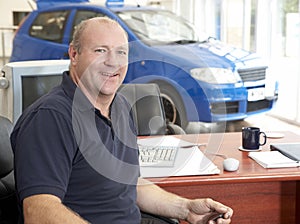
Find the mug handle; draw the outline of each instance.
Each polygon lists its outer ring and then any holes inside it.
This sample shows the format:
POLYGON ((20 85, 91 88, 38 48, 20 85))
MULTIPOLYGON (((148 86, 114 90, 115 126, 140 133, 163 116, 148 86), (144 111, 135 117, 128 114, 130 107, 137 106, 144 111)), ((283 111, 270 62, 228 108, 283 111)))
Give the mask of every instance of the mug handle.
POLYGON ((263 143, 259 143, 260 146, 262 146, 266 144, 267 137, 265 133, 266 132, 259 132, 259 136, 262 134, 264 138, 264 142, 263 143))

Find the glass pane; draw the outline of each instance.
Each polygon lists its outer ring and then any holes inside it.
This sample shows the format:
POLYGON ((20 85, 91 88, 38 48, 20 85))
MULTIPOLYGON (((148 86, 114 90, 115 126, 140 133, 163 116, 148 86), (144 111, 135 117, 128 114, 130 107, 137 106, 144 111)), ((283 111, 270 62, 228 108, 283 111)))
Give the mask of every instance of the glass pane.
POLYGON ((64 28, 65 26, 65 22, 67 19, 69 11, 57 11, 55 12, 47 12, 39 14, 38 16, 33 23, 30 29, 30 35, 37 38, 51 41, 59 43, 63 42, 62 41, 64 28))
POLYGON ((197 36, 193 26, 183 19, 170 12, 160 11, 127 11, 125 12, 119 12, 118 15, 131 29, 139 38, 145 41, 150 42, 153 44, 172 43, 187 43, 199 41, 201 39, 197 36))

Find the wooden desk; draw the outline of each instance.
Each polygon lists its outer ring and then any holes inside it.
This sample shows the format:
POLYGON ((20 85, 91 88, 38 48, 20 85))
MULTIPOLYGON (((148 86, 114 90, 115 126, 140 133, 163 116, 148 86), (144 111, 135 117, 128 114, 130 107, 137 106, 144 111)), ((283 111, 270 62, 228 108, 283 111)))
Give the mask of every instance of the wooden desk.
MULTIPOLYGON (((239 170, 235 172, 229 172, 223 171, 222 163, 223 159, 220 157, 213 157, 211 158, 221 171, 221 175, 203 176, 170 177, 163 179, 151 179, 166 190, 189 198, 210 197, 232 207, 235 212, 231 223, 244 224, 254 223, 283 224, 300 223, 300 168, 267 169, 263 168, 254 161, 248 157, 248 152, 241 152, 238 148, 241 144, 241 132, 236 133, 208 134, 177 136, 185 140, 193 142, 208 142, 208 150, 216 152, 240 160, 240 165, 239 170)), ((283 132, 286 137, 278 139, 272 139, 268 138, 266 145, 262 147, 262 150, 269 150, 270 143, 287 142, 293 142, 300 141, 300 136, 289 132, 283 132)))

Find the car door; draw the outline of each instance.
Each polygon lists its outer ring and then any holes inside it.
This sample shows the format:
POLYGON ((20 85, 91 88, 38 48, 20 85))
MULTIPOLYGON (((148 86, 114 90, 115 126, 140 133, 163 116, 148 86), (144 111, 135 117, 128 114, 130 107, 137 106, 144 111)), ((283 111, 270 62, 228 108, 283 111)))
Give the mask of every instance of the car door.
POLYGON ((34 60, 39 59, 62 59, 67 58, 65 54, 65 47, 63 41, 64 37, 64 33, 69 16, 70 12, 69 10, 58 10, 54 11, 50 11, 40 12, 35 18, 31 24, 28 30, 28 39, 23 41, 21 48, 26 49, 30 49, 30 51, 24 51, 24 54, 27 54, 26 58, 34 60))

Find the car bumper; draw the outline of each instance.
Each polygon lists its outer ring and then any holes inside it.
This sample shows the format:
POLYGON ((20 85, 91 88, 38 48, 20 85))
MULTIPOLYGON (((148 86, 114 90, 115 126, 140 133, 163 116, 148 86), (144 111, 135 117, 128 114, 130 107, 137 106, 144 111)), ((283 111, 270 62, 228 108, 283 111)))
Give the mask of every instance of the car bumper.
POLYGON ((274 90, 273 96, 265 96, 261 97, 256 100, 250 99, 249 94, 250 91, 257 88, 258 89, 264 88, 264 86, 260 86, 258 87, 247 88, 243 87, 222 89, 209 91, 208 90, 206 96, 201 97, 197 96, 195 99, 199 103, 195 103, 197 110, 198 114, 189 114, 188 120, 191 121, 214 122, 221 122, 228 121, 241 120, 253 115, 266 112, 271 110, 276 102, 278 97, 277 93, 278 91, 274 90))

